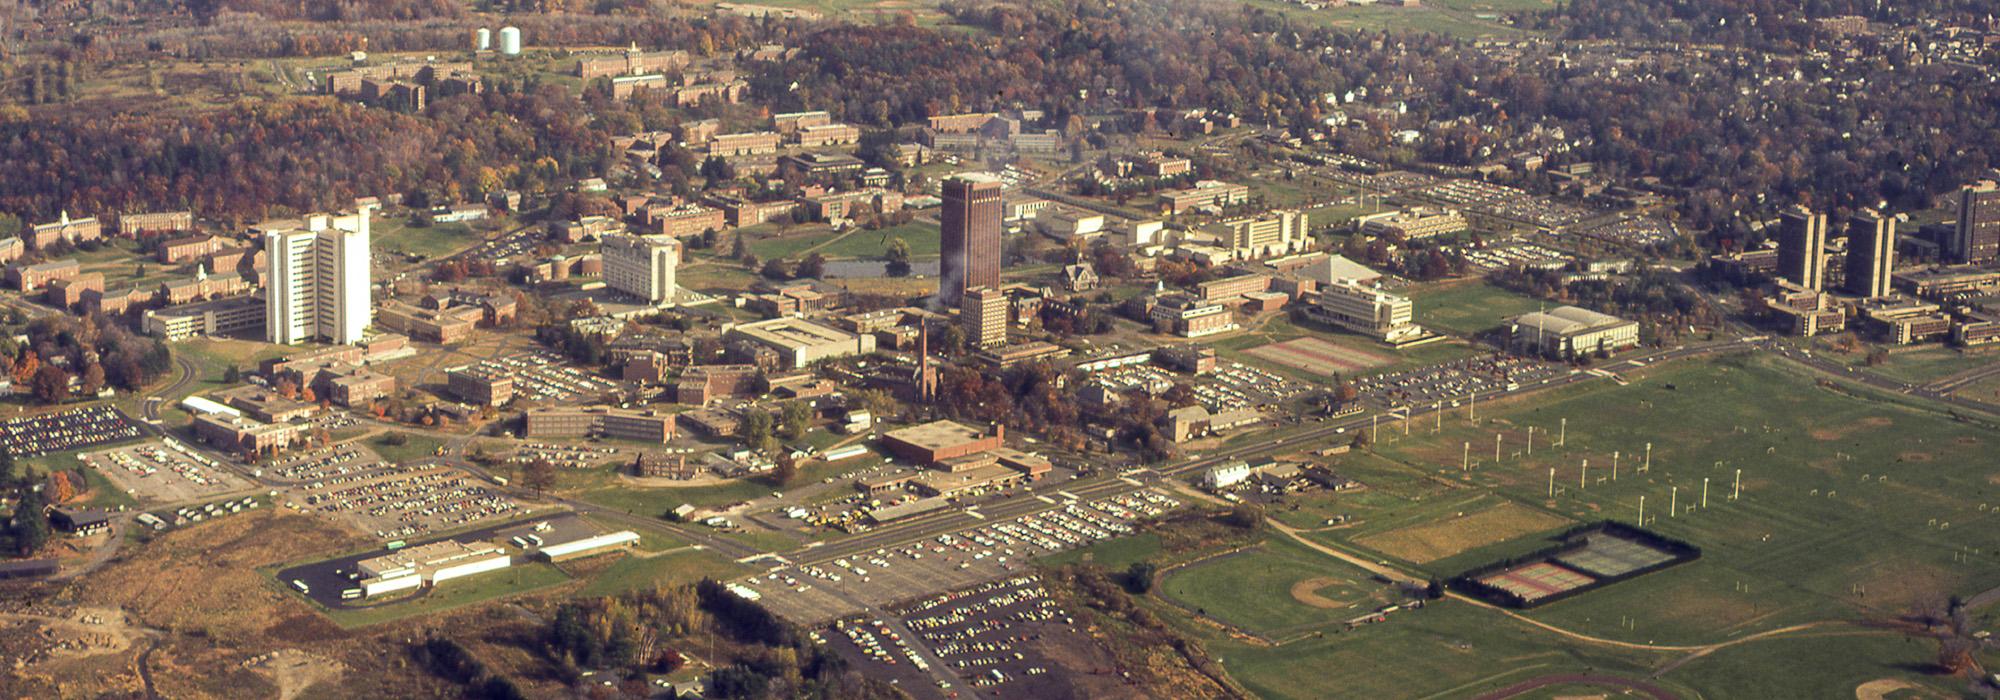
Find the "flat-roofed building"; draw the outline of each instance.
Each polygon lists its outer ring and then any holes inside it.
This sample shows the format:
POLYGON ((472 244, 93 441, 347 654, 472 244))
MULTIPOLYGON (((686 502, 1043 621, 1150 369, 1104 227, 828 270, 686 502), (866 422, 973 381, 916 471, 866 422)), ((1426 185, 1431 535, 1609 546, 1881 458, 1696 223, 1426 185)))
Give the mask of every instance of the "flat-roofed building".
POLYGON ((1975 265, 1956 265, 1892 274, 1892 287, 1921 298, 1938 299, 1961 294, 1988 294, 2000 289, 2000 270, 1975 265))
POLYGON ((989 430, 984 430, 953 421, 941 420, 886 432, 882 438, 884 447, 892 454, 926 467, 941 468, 946 461, 999 449, 1004 443, 1004 426, 996 425, 989 430))
POLYGON ((1422 335, 1422 328, 1414 324, 1414 305, 1408 297, 1387 292, 1378 287, 1344 279, 1340 279, 1320 287, 1316 304, 1308 308, 1308 315, 1331 325, 1365 335, 1383 342, 1394 343, 1422 335))
POLYGON ((1552 354, 1564 357, 1573 357, 1598 352, 1608 353, 1638 345, 1638 323, 1574 306, 1561 306, 1553 309, 1525 314, 1509 320, 1510 344, 1516 352, 1526 354, 1552 354))
POLYGON ((1205 180, 1196 183, 1194 187, 1164 191, 1158 194, 1157 201, 1162 211, 1169 214, 1182 214, 1205 208, 1219 208, 1247 202, 1249 198, 1249 188, 1244 185, 1219 181, 1205 180))
POLYGON ((1866 298, 1881 297, 1889 294, 1895 251, 1897 220, 1872 210, 1864 209, 1854 214, 1847 228, 1847 250, 1844 285, 1849 292, 1866 298))
POLYGON ((754 365, 737 364, 733 365, 704 365, 688 367, 675 384, 675 402, 697 406, 704 406, 715 400, 750 396, 754 394, 762 383, 763 372, 754 365))
POLYGON ((1818 291, 1824 289, 1827 233, 1826 215, 1799 205, 1781 213, 1778 235, 1778 274, 1806 289, 1818 291))
POLYGON ((778 355, 783 366, 795 369, 804 368, 819 360, 870 353, 875 350, 875 337, 871 334, 855 335, 800 319, 780 318, 739 325, 728 330, 724 339, 742 341, 774 350, 778 355))
POLYGON ((961 305, 960 322, 966 333, 967 341, 972 348, 979 349, 993 348, 1006 344, 1009 309, 1010 304, 1007 294, 1000 290, 988 287, 976 287, 965 292, 961 305))
POLYGON ((173 239, 161 243, 157 253, 157 259, 163 264, 178 264, 197 260, 214 254, 233 246, 234 241, 216 236, 203 234, 189 237, 173 239))
POLYGON ((674 414, 649 410, 633 410, 605 407, 572 407, 553 406, 533 408, 523 413, 525 438, 602 437, 663 444, 673 439, 676 418, 674 414))
POLYGON ((1865 326, 1884 342, 1901 345, 1940 339, 1950 334, 1952 323, 1951 318, 1943 313, 1939 305, 1901 296, 1868 297, 1855 306, 1865 326))
POLYGON ((143 328, 147 333, 171 342, 197 337, 262 337, 266 320, 265 305, 263 299, 247 295, 173 306, 145 311, 143 318, 143 328))
POLYGON ((958 305, 966 290, 976 287, 1001 287, 1002 184, 999 179, 988 175, 973 173, 948 178, 942 185, 942 204, 939 215, 942 246, 937 301, 949 305, 958 305))
POLYGON ((607 234, 602 245, 605 283, 612 289, 632 295, 655 305, 671 304, 676 288, 675 274, 681 259, 682 243, 670 236, 639 236, 627 234, 607 234))
POLYGON ((340 215, 315 214, 307 218, 303 227, 277 226, 264 229, 265 250, 269 253, 269 273, 266 283, 266 331, 270 343, 295 344, 317 339, 337 344, 359 344, 373 320, 372 265, 369 221, 374 206, 363 204, 355 213, 340 215))
POLYGON ((2000 184, 1988 180, 1965 185, 1960 191, 1957 222, 1946 247, 1947 254, 1955 262, 1989 262, 2000 256, 2000 184))
POLYGON ((1294 254, 1306 250, 1311 245, 1311 239, 1306 230, 1306 217, 1298 210, 1287 209, 1268 212, 1261 215, 1231 219, 1214 225, 1213 229, 1217 232, 1222 243, 1238 259, 1253 259, 1294 254))
POLYGON ((248 418, 219 413, 206 413, 194 417, 193 428, 196 435, 213 446, 227 450, 264 454, 281 450, 293 444, 298 437, 298 427, 288 423, 264 423, 248 418))
POLYGON ((1446 208, 1415 207, 1398 211, 1386 212, 1360 217, 1357 221, 1363 233, 1387 237, 1396 237, 1406 240, 1417 240, 1462 232, 1469 228, 1469 223, 1459 210, 1446 208))
POLYGON ((512 374, 496 367, 481 365, 473 365, 447 370, 447 390, 462 401, 480 406, 500 406, 509 402, 514 396, 514 378, 512 374))
POLYGON ((795 134, 799 144, 804 147, 812 148, 858 144, 860 136, 860 128, 847 124, 824 124, 803 127, 795 134))

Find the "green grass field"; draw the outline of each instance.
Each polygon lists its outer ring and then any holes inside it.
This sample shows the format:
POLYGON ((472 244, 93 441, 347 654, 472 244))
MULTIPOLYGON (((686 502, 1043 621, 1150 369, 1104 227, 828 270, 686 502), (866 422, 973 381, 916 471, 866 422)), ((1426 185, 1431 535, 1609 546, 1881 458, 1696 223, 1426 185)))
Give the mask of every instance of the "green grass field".
POLYGON ((382 251, 410 254, 428 258, 441 257, 475 245, 483 239, 466 223, 433 224, 428 226, 418 227, 409 226, 406 219, 385 219, 372 226, 372 243, 382 251))
POLYGON ((1530 312, 1549 305, 1538 300, 1489 285, 1482 281, 1455 281, 1416 288, 1411 295, 1417 324, 1465 335, 1478 333, 1498 326, 1505 317, 1530 312))
POLYGON ((912 259, 923 259, 939 257, 941 250, 941 241, 938 227, 933 223, 913 222, 876 230, 855 230, 839 240, 823 248, 820 252, 828 258, 881 258, 886 252, 888 241, 896 236, 902 238, 909 247, 912 259))
POLYGON ((833 231, 823 229, 809 232, 796 232, 781 236, 761 237, 748 244, 750 251, 761 259, 801 257, 804 250, 825 244, 841 234, 833 231))
POLYGON ((1041 561, 1053 566, 1082 563, 1087 561, 1113 571, 1122 571, 1134 563, 1157 558, 1161 551, 1161 541, 1158 535, 1149 532, 1135 535, 1105 540, 1086 547, 1068 550, 1045 557, 1041 561))
POLYGON ((404 433, 384 433, 368 439, 366 445, 388 461, 398 463, 411 462, 434 456, 438 448, 446 442, 442 439, 423 434, 406 432, 404 433), (390 444, 388 437, 392 434, 401 434, 405 441, 400 445, 390 444))
MULTIPOLYGON (((1989 454, 2000 433, 1914 408, 1835 392, 1769 359, 1739 357, 1681 363, 1652 371, 1623 388, 1601 381, 1481 414, 1485 424, 1474 428, 1459 415, 1437 436, 1420 435, 1380 445, 1383 456, 1453 479, 1465 441, 1482 462, 1470 473, 1470 483, 1578 518, 1636 520, 1641 495, 1647 498, 1647 526, 1704 548, 1703 560, 1537 609, 1533 616, 1580 631, 1621 640, 1700 643, 1810 620, 1903 614, 1914 606, 1984 589, 2000 576, 2000 559, 1985 534, 1996 516, 1989 454), (1516 456, 1532 423, 1543 436, 1533 457, 1516 456), (1497 465, 1488 449, 1497 430, 1514 445, 1497 465), (1548 442, 1560 419, 1569 418, 1567 448, 1552 448, 1548 442), (1743 497, 1729 500, 1736 470, 1743 470, 1743 497), (1651 471, 1639 474, 1648 442, 1653 443, 1651 471), (1614 451, 1619 452, 1620 478, 1609 480, 1614 451), (1548 498, 1550 468, 1561 494, 1548 498), (1709 481, 1707 508, 1700 508, 1704 478, 1709 481)), ((1476 564, 1463 555, 1432 564, 1431 569, 1476 564)))
POLYGON ((1286 538, 1276 537, 1235 555, 1226 555, 1173 571, 1159 583, 1158 593, 1206 614, 1264 636, 1279 637, 1339 622, 1364 614, 1391 599, 1383 586, 1370 580, 1366 572, 1312 551, 1286 538))

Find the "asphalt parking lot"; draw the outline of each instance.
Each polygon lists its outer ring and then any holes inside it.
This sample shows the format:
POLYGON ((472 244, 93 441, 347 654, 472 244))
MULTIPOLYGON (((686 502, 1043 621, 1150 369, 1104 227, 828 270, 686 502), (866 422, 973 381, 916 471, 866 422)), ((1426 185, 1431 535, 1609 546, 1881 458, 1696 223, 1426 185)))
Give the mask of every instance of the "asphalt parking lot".
POLYGON ((1052 505, 1051 509, 1010 520, 997 521, 927 539, 814 564, 789 563, 737 582, 776 613, 801 624, 816 625, 860 613, 869 608, 890 605, 1027 571, 1031 559, 1129 533, 1132 520, 1163 513, 1181 504, 1175 499, 1149 490, 1089 501, 1062 500, 1036 495, 1052 505))
POLYGON ((267 477, 295 483, 286 496, 294 506, 334 517, 366 533, 382 539, 403 538, 456 528, 490 519, 508 517, 517 512, 518 504, 462 470, 435 464, 389 464, 361 446, 345 444, 313 451, 280 462, 268 470, 267 477))
POLYGON ((595 399, 617 388, 615 383, 568 365, 559 355, 543 350, 535 350, 513 355, 480 361, 470 366, 497 371, 513 378, 515 396, 525 401, 550 401, 567 402, 583 398, 595 399))
POLYGON ((58 412, 12 418, 0 423, 0 447, 18 458, 33 458, 53 453, 140 438, 142 434, 139 425, 114 407, 95 405, 58 412))
POLYGON ((1521 385, 1574 372, 1568 365, 1526 358, 1490 355, 1462 359, 1401 372, 1372 376, 1354 381, 1354 388, 1362 395, 1390 405, 1427 405, 1464 400, 1475 391, 1482 394, 1507 390, 1510 384, 1521 385))
POLYGON ((79 455, 81 461, 97 470, 119 488, 143 503, 166 504, 209 498, 247 488, 250 484, 205 456, 188 449, 171 437, 79 455))

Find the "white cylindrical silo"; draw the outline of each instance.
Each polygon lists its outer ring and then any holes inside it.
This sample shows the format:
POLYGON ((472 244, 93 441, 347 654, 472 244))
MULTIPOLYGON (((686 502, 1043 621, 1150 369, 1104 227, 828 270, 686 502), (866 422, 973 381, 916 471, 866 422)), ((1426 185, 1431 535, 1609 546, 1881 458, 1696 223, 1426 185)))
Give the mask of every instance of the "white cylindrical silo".
POLYGON ((492 33, 490 29, 486 28, 479 28, 476 32, 476 50, 481 51, 487 51, 492 49, 492 33))
POLYGON ((522 46, 520 29, 508 25, 499 31, 500 53, 507 55, 518 55, 521 51, 522 46))

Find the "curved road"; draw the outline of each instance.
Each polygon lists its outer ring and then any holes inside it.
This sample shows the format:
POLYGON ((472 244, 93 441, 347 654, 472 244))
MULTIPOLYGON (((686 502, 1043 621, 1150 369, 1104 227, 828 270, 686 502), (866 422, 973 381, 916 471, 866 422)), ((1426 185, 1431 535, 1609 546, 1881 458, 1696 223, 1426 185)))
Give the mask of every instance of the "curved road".
POLYGON ((1588 685, 1631 690, 1656 700, 1677 700, 1678 696, 1659 687, 1648 683, 1614 676, 1578 674, 1559 674, 1530 679, 1493 692, 1477 696, 1477 700, 1503 700, 1523 695, 1545 687, 1564 685, 1588 685))

